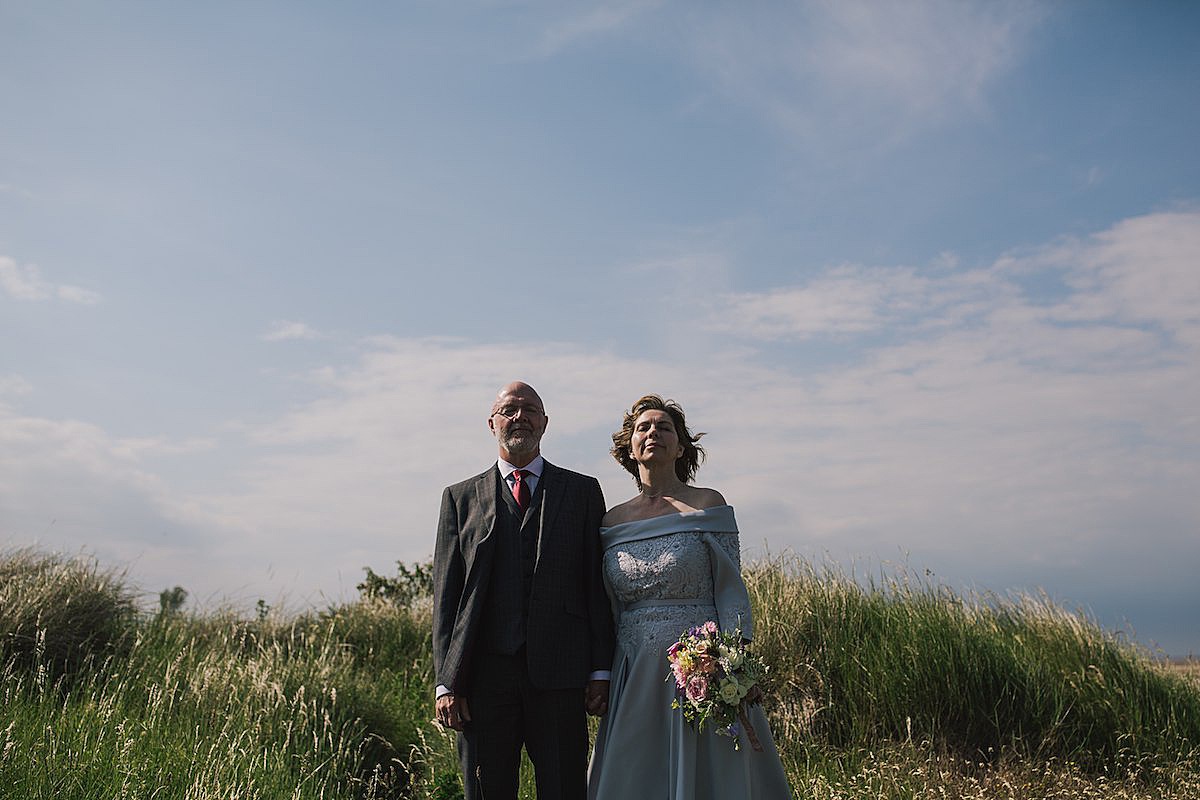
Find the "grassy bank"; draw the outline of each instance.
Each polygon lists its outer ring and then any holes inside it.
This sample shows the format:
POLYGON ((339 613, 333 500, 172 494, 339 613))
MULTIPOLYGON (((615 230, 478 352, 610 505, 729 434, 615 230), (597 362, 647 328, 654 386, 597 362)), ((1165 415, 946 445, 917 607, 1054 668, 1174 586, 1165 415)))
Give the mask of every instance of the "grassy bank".
POLYGON ((834 568, 817 569, 797 558, 779 558, 750 567, 747 578, 757 616, 758 648, 774 667, 771 719, 798 794, 821 798, 999 797, 1008 798, 1200 798, 1200 690, 1186 674, 1041 598, 965 597, 906 573, 883 576, 865 585, 834 568))
MULTIPOLYGON (((454 797, 458 787, 452 741, 429 723, 431 672, 427 600, 410 591, 298 616, 168 613, 136 614, 121 576, 89 562, 22 552, 0 557, 0 697, 0 796, 27 798, 265 798, 454 797)), ((1200 798, 1200 688, 1084 620, 1042 601, 967 598, 899 576, 867 586, 790 557, 758 564, 747 571, 758 620, 757 646, 774 668, 769 714, 797 795, 820 798, 1009 797, 1200 798)))

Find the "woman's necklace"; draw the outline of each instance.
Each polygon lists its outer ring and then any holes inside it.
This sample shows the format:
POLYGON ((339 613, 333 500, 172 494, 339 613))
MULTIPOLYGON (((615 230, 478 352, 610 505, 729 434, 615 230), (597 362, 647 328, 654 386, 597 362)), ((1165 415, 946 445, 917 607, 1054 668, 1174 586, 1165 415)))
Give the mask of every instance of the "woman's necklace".
POLYGON ((680 490, 685 485, 680 482, 675 485, 666 487, 659 489, 651 489, 644 484, 640 490, 640 494, 648 501, 652 503, 664 500, 666 495, 677 496, 680 490))

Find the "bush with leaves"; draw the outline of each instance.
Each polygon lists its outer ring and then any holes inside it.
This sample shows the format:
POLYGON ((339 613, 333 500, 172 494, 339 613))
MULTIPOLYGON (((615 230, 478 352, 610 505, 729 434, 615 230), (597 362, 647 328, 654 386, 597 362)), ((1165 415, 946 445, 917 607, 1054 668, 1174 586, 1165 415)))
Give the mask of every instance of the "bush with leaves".
POLYGON ((432 561, 421 563, 413 563, 411 567, 397 561, 398 574, 391 578, 379 575, 369 567, 365 567, 366 576, 363 582, 356 586, 362 598, 370 600, 385 600, 401 607, 411 607, 418 601, 432 597, 433 589, 433 572, 432 561))

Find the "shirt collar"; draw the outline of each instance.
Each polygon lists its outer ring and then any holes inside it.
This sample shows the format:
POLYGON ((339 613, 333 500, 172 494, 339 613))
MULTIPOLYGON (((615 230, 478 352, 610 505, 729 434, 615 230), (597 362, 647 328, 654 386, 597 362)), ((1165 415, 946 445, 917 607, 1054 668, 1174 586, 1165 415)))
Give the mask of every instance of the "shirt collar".
MULTIPOLYGON (((527 472, 532 473, 535 477, 540 478, 544 468, 545 462, 543 457, 539 454, 535 459, 525 466, 521 468, 527 472)), ((499 457, 497 464, 502 476, 507 480, 513 471, 519 468, 499 457)))

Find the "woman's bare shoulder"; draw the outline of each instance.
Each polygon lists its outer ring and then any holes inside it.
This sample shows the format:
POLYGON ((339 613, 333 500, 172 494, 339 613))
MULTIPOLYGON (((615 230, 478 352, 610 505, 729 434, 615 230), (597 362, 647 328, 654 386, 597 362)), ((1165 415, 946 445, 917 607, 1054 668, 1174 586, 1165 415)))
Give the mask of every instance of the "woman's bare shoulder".
POLYGON ((689 504, 699 510, 725 505, 728 503, 720 492, 714 489, 702 487, 690 487, 692 491, 689 494, 688 500, 689 504))
POLYGON ((601 527, 610 527, 630 520, 633 516, 631 506, 636 498, 619 504, 608 510, 602 519, 601 527))

